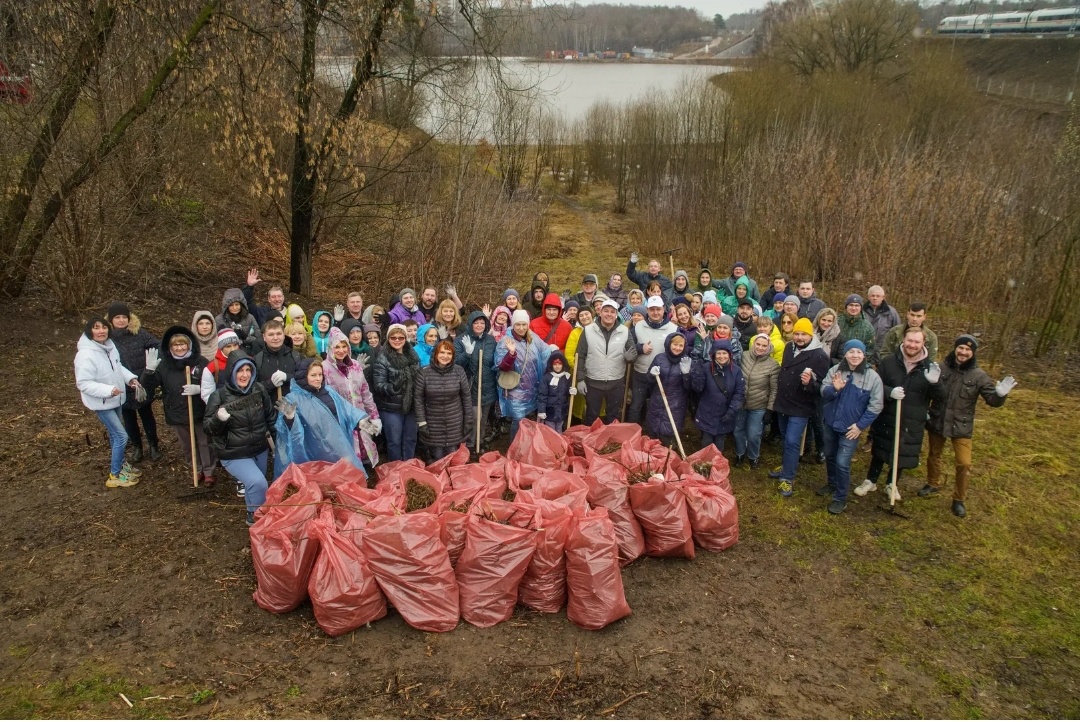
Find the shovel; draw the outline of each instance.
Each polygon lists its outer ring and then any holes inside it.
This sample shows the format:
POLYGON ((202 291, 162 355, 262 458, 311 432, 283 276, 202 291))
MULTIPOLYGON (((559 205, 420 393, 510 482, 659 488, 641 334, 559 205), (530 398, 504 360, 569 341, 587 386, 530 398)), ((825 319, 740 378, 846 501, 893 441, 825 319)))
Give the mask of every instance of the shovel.
POLYGON ((889 506, 881 509, 892 515, 906 519, 910 517, 896 510, 896 503, 898 500, 898 490, 897 488, 899 445, 901 433, 902 413, 902 399, 896 399, 896 418, 894 432, 894 440, 892 460, 890 472, 891 476, 891 482, 889 488, 889 506))
POLYGON ((678 429, 675 424, 666 393, 659 375, 655 376, 658 385, 664 406, 678 446, 680 456, 685 461, 686 456, 678 429))
POLYGON ((675 248, 662 252, 663 255, 669 255, 669 260, 671 272, 671 280, 674 284, 674 278, 675 272, 673 258, 673 254, 678 251, 682 250, 680 246, 679 248, 675 248))
MULTIPOLYGON (((191 451, 192 479, 193 483, 192 489, 178 495, 178 499, 185 500, 208 496, 211 492, 210 487, 200 487, 198 479, 198 468, 193 406, 192 396, 187 396, 187 405, 189 428, 189 440, 191 451)), ((185 367, 186 384, 191 385, 191 367, 185 367)))

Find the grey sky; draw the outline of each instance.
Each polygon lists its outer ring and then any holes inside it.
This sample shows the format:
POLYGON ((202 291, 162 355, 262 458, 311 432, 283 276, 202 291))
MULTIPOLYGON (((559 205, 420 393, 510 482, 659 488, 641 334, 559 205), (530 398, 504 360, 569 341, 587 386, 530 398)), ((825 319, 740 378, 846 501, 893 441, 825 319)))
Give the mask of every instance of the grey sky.
MULTIPOLYGON (((612 2, 617 4, 640 5, 655 5, 674 6, 678 5, 698 9, 705 17, 710 18, 719 13, 725 16, 734 13, 744 12, 751 9, 759 9, 764 7, 766 0, 641 0, 637 2, 633 0, 602 0, 606 2, 612 2)), ((595 1, 601 0, 577 0, 581 4, 590 4, 595 1)))

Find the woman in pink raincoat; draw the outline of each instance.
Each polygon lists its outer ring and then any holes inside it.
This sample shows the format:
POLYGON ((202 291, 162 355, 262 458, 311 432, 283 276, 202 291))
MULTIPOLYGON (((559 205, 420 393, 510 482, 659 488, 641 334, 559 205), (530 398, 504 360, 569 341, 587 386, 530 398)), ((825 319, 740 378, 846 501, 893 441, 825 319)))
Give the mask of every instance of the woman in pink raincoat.
MULTIPOLYGON (((376 434, 381 433, 382 425, 374 399, 365 377, 363 367, 351 357, 350 348, 348 339, 340 329, 335 327, 330 329, 328 336, 328 349, 327 359, 324 365, 324 374, 327 385, 357 408, 366 412, 377 430, 376 434)), ((354 432, 354 445, 358 458, 371 467, 377 466, 378 456, 375 442, 369 434, 357 429, 354 432)))

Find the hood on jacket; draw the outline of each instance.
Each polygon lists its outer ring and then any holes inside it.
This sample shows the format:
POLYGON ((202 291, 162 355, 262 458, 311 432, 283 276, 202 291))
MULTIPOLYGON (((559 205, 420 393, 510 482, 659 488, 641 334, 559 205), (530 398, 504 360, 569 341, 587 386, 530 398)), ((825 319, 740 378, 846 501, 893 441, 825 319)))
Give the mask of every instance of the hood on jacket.
POLYGON ((415 345, 422 348, 427 351, 429 356, 434 350, 436 344, 437 346, 438 341, 434 344, 428 344, 425 342, 425 338, 427 331, 435 328, 434 324, 430 323, 425 323, 418 328, 417 333, 417 341, 415 345))
POLYGON ((349 345, 347 334, 343 329, 336 327, 331 327, 327 335, 328 341, 328 359, 332 357, 332 351, 335 346, 342 341, 349 345))
POLYGON ((748 276, 743 276, 739 277, 734 283, 735 289, 742 285, 746 290, 746 298, 750 298, 750 285, 748 276))
POLYGON ((546 294, 542 306, 543 309, 549 306, 555 306, 561 311, 563 307, 563 303, 561 297, 556 293, 550 292, 546 294))
POLYGON ((225 291, 223 295, 221 315, 225 315, 229 306, 235 302, 241 303, 241 311, 239 315, 242 317, 248 313, 246 302, 242 292, 239 288, 230 288, 225 291))
POLYGON ((97 343, 93 340, 92 333, 92 329, 95 324, 100 323, 110 330, 110 334, 107 340, 111 340, 111 327, 107 320, 100 316, 90 316, 87 320, 84 326, 83 337, 93 343, 97 343))
POLYGON ((688 274, 685 270, 677 270, 674 275, 674 277, 672 280, 674 285, 678 278, 683 278, 686 283, 685 289, 689 291, 690 285, 690 280, 688 274))
MULTIPOLYGON (((189 329, 179 325, 176 325, 168 328, 162 337, 159 348, 160 359, 165 362, 177 362, 189 359, 197 359, 199 356, 200 345, 195 333, 189 329), (184 359, 174 359, 171 352, 170 347, 172 339, 177 335, 181 335, 187 338, 189 345, 189 355, 184 359)), ((198 380, 194 380, 193 383, 198 383, 198 380)))
MULTIPOLYGON (((346 318, 341 324, 339 329, 342 334, 347 338, 350 332, 355 328, 360 328, 363 333, 364 329, 364 325, 362 322, 352 318, 346 318)), ((335 343, 331 340, 331 347, 335 343)), ((331 332, 335 329, 331 328, 331 332)))
MULTIPOLYGON (((816 349, 822 349, 823 346, 819 338, 816 334, 813 334, 810 341, 807 346, 801 349, 796 348, 799 354, 816 349)), ((790 344, 795 345, 793 340, 790 344)))
POLYGON ((473 324, 478 320, 482 319, 484 322, 484 330, 482 335, 491 331, 491 321, 485 316, 483 312, 478 310, 471 313, 468 318, 467 323, 467 333, 475 338, 480 338, 473 332, 473 324))
POLYGON ((251 357, 242 348, 236 350, 229 354, 227 358, 224 376, 231 388, 239 393, 244 394, 250 393, 258 382, 257 375, 257 370, 251 357), (251 366, 252 374, 251 381, 246 389, 241 389, 238 385, 236 378, 236 373, 239 368, 245 366, 251 366))
POLYGON ((287 306, 284 318, 285 324, 286 327, 293 322, 294 311, 296 311, 301 318, 301 322, 305 329, 309 334, 312 330, 312 326, 308 323, 306 312, 298 304, 292 303, 287 306))
POLYGON ((563 365, 563 372, 568 371, 568 366, 564 353, 558 350, 553 350, 550 355, 546 367, 546 372, 553 373, 553 365, 556 360, 561 361, 563 365))
POLYGON ((496 319, 500 313, 505 313, 507 317, 506 323, 500 327, 505 329, 511 325, 512 311, 504 305, 500 305, 495 308, 492 313, 491 320, 492 325, 494 325, 496 319))
POLYGON ((664 342, 665 353, 672 362, 676 362, 684 356, 689 355, 690 344, 685 343, 685 338, 676 332, 672 334, 668 335, 664 342), (677 355, 672 352, 671 345, 676 338, 684 339, 684 345, 683 352, 677 355))
POLYGON ((208 343, 212 341, 216 344, 217 333, 218 331, 214 315, 208 311, 204 310, 194 312, 190 331, 191 330, 197 340, 204 343, 208 343), (205 337, 199 336, 197 329, 198 321, 203 318, 208 319, 211 323, 211 331, 209 335, 205 337))
POLYGON ((313 334, 318 334, 318 322, 321 316, 327 316, 330 321, 330 330, 334 327, 333 319, 329 312, 320 310, 315 312, 313 315, 310 329, 313 334))

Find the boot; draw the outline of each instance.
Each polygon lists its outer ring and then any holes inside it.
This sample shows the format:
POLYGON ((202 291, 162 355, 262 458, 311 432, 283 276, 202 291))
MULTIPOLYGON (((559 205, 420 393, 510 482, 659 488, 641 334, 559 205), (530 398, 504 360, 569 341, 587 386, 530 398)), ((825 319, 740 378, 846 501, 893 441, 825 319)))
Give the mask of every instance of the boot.
POLYGON ((141 442, 137 444, 132 444, 130 457, 131 463, 136 464, 141 462, 144 457, 142 445, 141 442))
POLYGON ((744 455, 736 455, 733 465, 736 468, 741 468, 744 461, 745 457, 744 455))
POLYGON ((163 454, 160 452, 156 443, 148 443, 148 454, 150 461, 155 462, 160 460, 163 458, 163 454))

